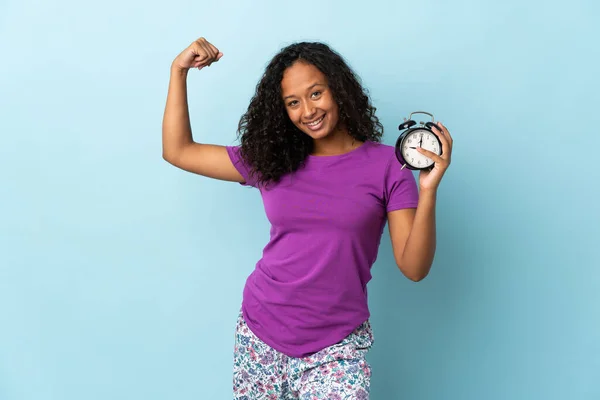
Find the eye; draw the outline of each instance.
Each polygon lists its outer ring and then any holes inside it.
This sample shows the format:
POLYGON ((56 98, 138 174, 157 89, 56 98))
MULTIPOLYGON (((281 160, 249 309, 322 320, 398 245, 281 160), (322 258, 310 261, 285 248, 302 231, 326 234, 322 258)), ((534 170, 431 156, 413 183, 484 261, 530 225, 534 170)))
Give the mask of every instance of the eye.
POLYGON ((313 92, 311 96, 313 97, 311 98, 318 98, 321 94, 321 92, 319 91, 315 91, 317 92, 313 92))
POLYGON ((290 107, 291 107, 295 106, 298 102, 295 100, 293 100, 289 102, 288 105, 290 107))

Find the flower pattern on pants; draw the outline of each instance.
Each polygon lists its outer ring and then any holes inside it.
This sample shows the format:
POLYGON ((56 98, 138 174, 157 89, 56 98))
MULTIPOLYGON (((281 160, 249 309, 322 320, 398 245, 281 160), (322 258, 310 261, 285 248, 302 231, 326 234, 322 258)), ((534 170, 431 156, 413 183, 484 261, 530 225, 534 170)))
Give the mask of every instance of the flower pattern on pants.
POLYGON ((368 400, 369 396, 371 368, 365 358, 374 341, 370 324, 367 320, 340 342, 309 356, 300 358, 290 357, 272 348, 260 340, 249 328, 240 312, 238 319, 235 336, 233 387, 235 400, 319 400, 323 399, 338 400, 368 400))

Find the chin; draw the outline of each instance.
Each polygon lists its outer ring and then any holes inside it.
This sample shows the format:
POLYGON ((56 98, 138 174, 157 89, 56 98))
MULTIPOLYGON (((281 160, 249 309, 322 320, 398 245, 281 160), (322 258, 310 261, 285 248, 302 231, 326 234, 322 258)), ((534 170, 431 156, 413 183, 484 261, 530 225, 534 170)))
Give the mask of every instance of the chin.
POLYGON ((309 136, 314 140, 324 139, 325 138, 329 136, 330 136, 333 131, 334 130, 328 129, 323 129, 320 131, 316 132, 303 130, 304 133, 309 136))

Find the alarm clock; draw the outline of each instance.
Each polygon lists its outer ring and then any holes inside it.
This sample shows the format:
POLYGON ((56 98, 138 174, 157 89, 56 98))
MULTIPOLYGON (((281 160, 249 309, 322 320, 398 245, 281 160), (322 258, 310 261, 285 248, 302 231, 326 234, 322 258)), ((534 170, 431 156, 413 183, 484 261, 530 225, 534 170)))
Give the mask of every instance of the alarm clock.
POLYGON ((441 130, 434 122, 433 115, 427 112, 421 111, 415 111, 409 115, 408 119, 404 118, 404 122, 400 124, 398 129, 402 132, 396 141, 395 150, 396 157, 402 166, 412 170, 425 170, 433 168, 434 162, 433 160, 416 150, 417 147, 421 147, 438 155, 442 155, 442 144, 438 137, 432 130, 433 126, 441 130), (419 124, 411 118, 413 114, 425 114, 431 116, 432 122, 420 122, 419 124))

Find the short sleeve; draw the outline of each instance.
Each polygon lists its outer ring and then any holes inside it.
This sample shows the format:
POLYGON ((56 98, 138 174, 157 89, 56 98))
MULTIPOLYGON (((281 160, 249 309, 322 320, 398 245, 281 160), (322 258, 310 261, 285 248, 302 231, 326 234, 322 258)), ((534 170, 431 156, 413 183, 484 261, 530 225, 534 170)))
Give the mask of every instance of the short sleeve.
POLYGON ((251 167, 245 162, 240 153, 240 146, 226 146, 226 149, 232 163, 237 170, 242 176, 246 182, 240 183, 244 186, 248 186, 257 187, 257 181, 251 171, 251 167))
POLYGON ((385 176, 384 187, 387 212, 408 208, 416 208, 418 204, 418 189, 416 181, 412 171, 407 168, 402 169, 402 167, 393 157, 388 164, 385 176))

